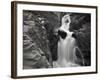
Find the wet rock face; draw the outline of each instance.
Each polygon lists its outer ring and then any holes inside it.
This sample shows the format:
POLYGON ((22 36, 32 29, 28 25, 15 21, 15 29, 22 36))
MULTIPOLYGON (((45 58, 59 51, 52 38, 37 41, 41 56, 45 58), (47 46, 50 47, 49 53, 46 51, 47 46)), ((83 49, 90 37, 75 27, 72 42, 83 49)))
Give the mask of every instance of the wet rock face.
MULTIPOLYGON (((38 18, 34 18, 34 20, 27 19, 29 20, 24 21, 23 28, 24 26, 23 39, 23 68, 26 69, 42 68, 50 68, 52 67, 52 63, 51 60, 52 62, 51 54, 48 44, 49 42, 47 38, 47 34, 45 29, 40 23, 35 20, 35 19, 39 19, 38 18)), ((31 15, 29 14, 30 15, 25 15, 27 16, 31 15)))

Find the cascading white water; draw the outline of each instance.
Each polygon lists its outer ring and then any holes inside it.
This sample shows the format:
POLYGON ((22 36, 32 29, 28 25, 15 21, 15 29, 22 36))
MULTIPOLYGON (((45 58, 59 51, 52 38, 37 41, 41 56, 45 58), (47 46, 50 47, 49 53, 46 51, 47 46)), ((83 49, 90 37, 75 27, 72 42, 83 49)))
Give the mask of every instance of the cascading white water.
POLYGON ((65 15, 62 19, 62 25, 58 30, 62 31, 66 33, 66 37, 64 38, 63 39, 60 35, 60 40, 58 42, 58 58, 56 62, 54 62, 53 66, 56 67, 66 67, 77 66, 81 66, 75 63, 75 62, 77 59, 77 57, 75 53, 77 48, 75 39, 72 37, 73 32, 71 32, 69 31, 70 23, 71 23, 70 16, 69 15, 65 15))

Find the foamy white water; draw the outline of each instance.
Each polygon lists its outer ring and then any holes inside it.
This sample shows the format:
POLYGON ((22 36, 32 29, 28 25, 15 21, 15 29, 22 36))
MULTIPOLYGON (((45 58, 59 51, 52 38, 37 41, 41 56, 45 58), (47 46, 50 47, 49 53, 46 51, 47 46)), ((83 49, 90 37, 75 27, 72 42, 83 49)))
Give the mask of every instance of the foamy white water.
POLYGON ((62 67, 75 66, 80 66, 77 64, 75 64, 75 61, 77 58, 75 54, 76 45, 75 47, 76 43, 75 45, 75 39, 71 37, 71 33, 69 33, 65 39, 61 39, 60 37, 60 41, 58 43, 58 59, 55 63, 54 61, 54 66, 57 67, 62 67))
POLYGON ((72 37, 73 32, 70 32, 69 29, 70 25, 69 27, 70 23, 70 16, 66 15, 62 18, 62 26, 58 29, 67 33, 67 35, 65 39, 64 39, 60 37, 60 40, 58 42, 58 49, 57 47, 58 51, 57 49, 58 53, 58 57, 57 61, 53 62, 53 67, 72 67, 73 65, 73 67, 77 66, 81 66, 75 62, 77 59, 77 57, 75 53, 76 53, 76 48, 77 48, 75 39, 72 37), (69 23, 66 24, 66 22, 65 24, 66 20, 69 20, 69 23))

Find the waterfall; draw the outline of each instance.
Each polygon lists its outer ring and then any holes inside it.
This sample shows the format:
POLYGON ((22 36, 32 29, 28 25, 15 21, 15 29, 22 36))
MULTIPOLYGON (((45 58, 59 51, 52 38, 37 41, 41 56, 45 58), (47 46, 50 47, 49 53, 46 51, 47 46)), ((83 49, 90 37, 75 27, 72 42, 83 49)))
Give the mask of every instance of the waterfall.
MULTIPOLYGON (((75 38, 72 37, 73 32, 71 32, 69 31, 70 23, 71 23, 70 16, 69 15, 65 15, 62 19, 62 25, 58 30, 58 34, 60 38, 59 42, 58 40, 58 45, 57 52, 58 50, 57 54, 58 52, 58 57, 57 61, 53 63, 53 66, 56 67, 72 67, 73 65, 73 67, 77 66, 81 66, 75 62, 77 59, 78 61, 78 59, 75 53, 76 51, 76 49, 78 49, 82 57, 82 60, 83 58, 82 53, 81 52, 77 46, 76 47, 76 42, 75 38)), ((83 59, 83 64, 84 64, 84 60, 83 59)))

